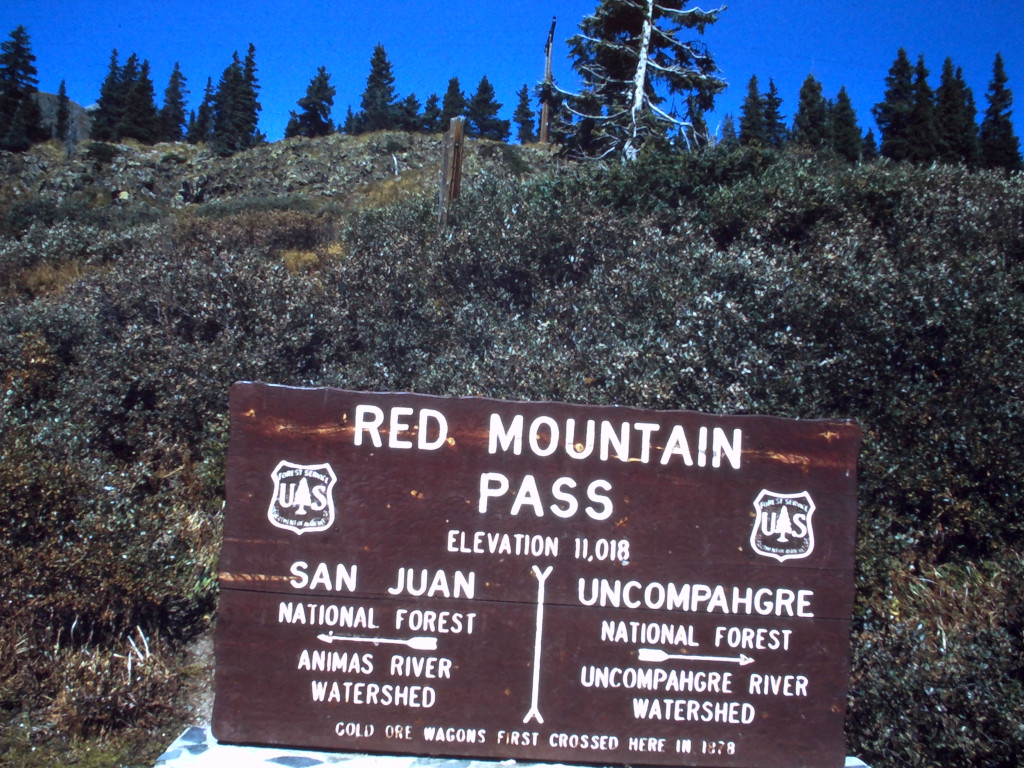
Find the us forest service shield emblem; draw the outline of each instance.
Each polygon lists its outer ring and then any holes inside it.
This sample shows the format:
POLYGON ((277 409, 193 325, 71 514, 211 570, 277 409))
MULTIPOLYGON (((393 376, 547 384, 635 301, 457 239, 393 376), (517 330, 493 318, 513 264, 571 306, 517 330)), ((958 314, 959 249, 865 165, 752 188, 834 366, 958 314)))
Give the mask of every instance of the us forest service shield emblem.
POLYGON ((750 539, 751 547, 759 555, 776 559, 781 562, 808 557, 814 549, 814 536, 812 521, 815 505, 808 492, 785 494, 762 490, 754 501, 755 515, 750 539))
POLYGON ((315 465, 301 465, 282 460, 271 473, 274 487, 268 514, 269 521, 275 526, 292 531, 300 535, 307 532, 325 531, 330 528, 335 519, 333 489, 337 479, 332 467, 327 463, 315 465))

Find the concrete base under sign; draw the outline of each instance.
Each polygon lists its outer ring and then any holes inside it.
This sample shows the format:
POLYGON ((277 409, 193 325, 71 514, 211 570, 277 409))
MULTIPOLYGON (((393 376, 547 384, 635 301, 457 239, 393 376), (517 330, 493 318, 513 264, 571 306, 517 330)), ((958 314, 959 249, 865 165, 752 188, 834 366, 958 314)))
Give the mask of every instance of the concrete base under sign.
MULTIPOLYGON (((506 760, 501 762, 455 758, 430 758, 411 755, 372 755, 344 752, 325 752, 263 747, 254 747, 220 744, 212 735, 208 726, 192 726, 179 736, 156 762, 155 768, 279 768, 283 766, 294 768, 312 768, 316 766, 343 765, 347 768, 449 768, 494 768, 516 765, 516 761, 506 760)), ((869 768, 865 763, 855 757, 846 757, 845 768, 869 768)), ((521 767, 546 766, 553 768, 553 764, 517 763, 521 767)))

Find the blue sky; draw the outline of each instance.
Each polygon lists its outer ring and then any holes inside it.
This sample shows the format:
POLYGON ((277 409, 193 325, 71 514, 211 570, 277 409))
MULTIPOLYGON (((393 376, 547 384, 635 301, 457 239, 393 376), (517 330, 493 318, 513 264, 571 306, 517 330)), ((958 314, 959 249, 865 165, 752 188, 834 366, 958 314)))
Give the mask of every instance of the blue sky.
MULTIPOLYGON (((19 23, 27 26, 43 91, 55 92, 64 78, 70 98, 84 106, 95 102, 113 49, 118 49, 122 63, 131 52, 150 61, 159 103, 176 60, 188 80, 191 108, 197 107, 208 77, 216 84, 235 49, 243 56, 250 41, 255 45, 262 106, 259 125, 271 141, 281 138, 288 116, 320 65, 325 65, 337 90, 333 117, 343 120, 347 105, 358 111, 374 44, 383 43, 392 64, 399 96, 415 93, 422 103, 430 93, 443 94, 450 77, 456 76, 468 96, 486 74, 509 119, 522 84, 533 85, 543 77, 543 49, 552 16, 558 16, 553 72, 561 87, 576 88, 565 40, 574 34, 581 19, 595 9, 598 0, 536 0, 493 2, 454 0, 443 2, 312 0, 226 2, 186 0, 0 0, 0 34, 5 38, 19 23)), ((982 114, 995 53, 1001 51, 1016 99, 1014 118, 1018 136, 1024 134, 1024 3, 1017 0, 968 3, 934 0, 927 2, 797 2, 793 0, 732 1, 705 38, 730 88, 717 102, 712 127, 728 112, 738 117, 750 75, 757 75, 763 91, 772 77, 783 99, 783 112, 791 122, 802 81, 811 73, 823 83, 825 95, 832 98, 844 84, 853 101, 862 131, 874 126, 869 109, 883 97, 885 75, 902 46, 914 62, 923 53, 935 88, 946 55, 962 68, 982 114)))

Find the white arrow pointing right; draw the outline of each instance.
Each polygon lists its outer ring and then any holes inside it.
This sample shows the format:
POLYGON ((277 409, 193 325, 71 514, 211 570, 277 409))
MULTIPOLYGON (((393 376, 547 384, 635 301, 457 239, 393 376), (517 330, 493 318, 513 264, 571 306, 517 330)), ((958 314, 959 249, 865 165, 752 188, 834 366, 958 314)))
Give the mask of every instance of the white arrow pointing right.
POLYGON ((659 663, 671 660, 698 661, 705 661, 727 663, 734 663, 744 666, 754 663, 754 659, 744 654, 737 657, 706 656, 683 654, 670 654, 660 649, 648 648, 639 648, 638 653, 638 659, 644 662, 659 663))

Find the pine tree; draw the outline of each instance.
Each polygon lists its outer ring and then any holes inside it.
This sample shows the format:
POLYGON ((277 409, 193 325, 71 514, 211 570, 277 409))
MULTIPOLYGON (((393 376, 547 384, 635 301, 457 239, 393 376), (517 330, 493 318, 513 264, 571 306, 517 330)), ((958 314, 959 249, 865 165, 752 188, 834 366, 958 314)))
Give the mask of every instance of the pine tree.
POLYGON ((183 131, 186 122, 185 113, 185 96, 189 93, 185 87, 186 79, 182 73, 178 62, 176 62, 164 93, 163 106, 160 111, 161 132, 163 141, 181 141, 184 135, 183 131))
POLYGON ((788 541, 787 536, 795 535, 790 516, 787 506, 783 505, 776 523, 774 533, 779 537, 778 542, 783 543, 788 541))
POLYGON ((346 108, 346 117, 342 124, 342 132, 348 135, 354 135, 359 132, 355 114, 352 111, 350 106, 346 108))
POLYGON ((384 47, 378 42, 372 53, 366 87, 362 95, 360 112, 353 117, 353 133, 362 133, 391 129, 397 127, 398 117, 397 99, 394 84, 395 79, 384 47))
POLYGON ((525 83, 517 95, 518 99, 517 106, 512 118, 517 127, 516 135, 520 144, 534 143, 537 139, 534 120, 536 113, 531 109, 529 88, 525 83))
POLYGON ((980 161, 980 148, 978 138, 977 114, 972 91, 967 85, 960 67, 954 68, 952 59, 947 57, 944 62, 939 86, 935 94, 935 119, 937 130, 937 159, 942 162, 955 164, 962 163, 974 168, 980 161))
POLYGON ((955 74, 959 87, 963 94, 963 106, 961 112, 961 120, 963 124, 963 153, 966 164, 970 167, 978 167, 981 162, 981 152, 978 126, 977 121, 977 111, 972 89, 967 85, 963 75, 962 68, 958 67, 955 74))
POLYGON ((213 149, 224 156, 250 148, 263 141, 265 137, 258 131, 258 116, 261 106, 257 98, 259 89, 256 77, 254 46, 250 43, 244 64, 236 51, 232 56, 232 61, 224 71, 211 102, 212 124, 210 139, 213 149))
POLYGON ((467 121, 466 132, 468 136, 503 141, 507 140, 510 132, 510 121, 498 118, 498 113, 503 104, 496 102, 494 89, 485 75, 481 79, 476 92, 470 99, 467 105, 467 121))
POLYGON ((152 144, 159 140, 161 135, 159 115, 156 107, 154 89, 150 73, 150 63, 144 60, 139 66, 137 57, 133 54, 126 63, 122 78, 125 88, 124 111, 116 129, 117 138, 132 138, 143 143, 152 144))
POLYGON ((964 110, 961 118, 964 122, 964 156, 969 167, 976 168, 981 165, 981 138, 978 126, 978 109, 974 102, 974 92, 964 79, 964 71, 957 66, 956 71, 956 78, 959 82, 964 92, 964 110))
POLYGON ((688 98, 688 109, 690 116, 690 125, 683 128, 681 134, 687 146, 692 149, 702 148, 712 143, 712 136, 703 111, 692 94, 688 98))
POLYGON ((896 161, 908 159, 911 155, 912 145, 909 133, 914 100, 913 68, 905 50, 900 47, 897 57, 886 78, 886 89, 883 101, 875 105, 872 111, 881 133, 881 142, 880 151, 883 156, 896 161))
POLYGON ((734 117, 730 114, 725 114, 722 121, 721 128, 721 137, 719 144, 728 149, 733 149, 739 145, 739 140, 735 125, 734 117))
POLYGON ((8 122, 0 125, 0 149, 15 152, 21 152, 30 148, 32 144, 27 128, 29 120, 26 107, 27 101, 16 101, 16 107, 8 122))
POLYGON ((394 127, 401 130, 411 132, 420 132, 423 118, 420 113, 421 105, 414 93, 410 93, 407 97, 399 102, 396 106, 394 127))
POLYGON ((245 148, 246 142, 246 118, 243 91, 245 87, 242 64, 237 52, 233 54, 232 62, 223 72, 212 101, 212 123, 211 142, 217 154, 228 155, 245 148))
POLYGON ((450 124, 450 120, 455 117, 466 116, 467 100, 460 87, 459 82, 457 77, 453 77, 449 81, 446 91, 443 97, 441 111, 441 128, 446 131, 450 124))
POLYGON ((125 91, 122 81, 122 70, 118 58, 118 52, 115 48, 111 54, 106 77, 101 85, 90 133, 92 138, 99 141, 116 141, 119 137, 117 132, 124 110, 125 91))
POLYGON ((190 144, 207 143, 212 142, 213 132, 213 107, 215 93, 212 82, 212 78, 208 78, 202 102, 190 122, 186 139, 190 144))
POLYGON ((330 83, 330 77, 324 66, 320 66, 316 74, 309 83, 305 96, 297 101, 302 112, 292 111, 285 132, 285 139, 295 136, 318 137, 329 135, 335 129, 330 117, 336 90, 330 83))
POLYGON ((442 115, 440 103, 440 99, 436 93, 432 93, 425 103, 422 116, 421 130, 426 133, 439 133, 442 129, 442 115))
POLYGON ((565 94, 570 107, 579 119, 573 130, 569 148, 592 157, 620 153, 624 160, 635 160, 643 143, 649 139, 666 137, 669 128, 685 127, 691 120, 694 107, 704 113, 712 108, 714 96, 726 88, 712 57, 702 42, 685 42, 679 38, 684 31, 695 30, 700 34, 718 19, 719 10, 706 12, 697 8, 685 9, 688 0, 602 0, 596 10, 580 23, 580 32, 569 40, 574 69, 582 80, 583 88, 580 94, 565 94), (695 98, 685 100, 689 114, 672 114, 663 108, 667 96, 676 94, 695 98))
POLYGON ((785 124, 785 116, 781 114, 782 100, 773 81, 770 77, 768 91, 762 95, 765 140, 768 145, 774 147, 781 147, 788 140, 788 131, 785 124))
POLYGON ((1021 156, 1019 139, 1014 132, 1012 121, 1012 92, 1006 87, 1008 80, 1001 55, 997 52, 993 67, 993 75, 986 97, 988 103, 979 133, 982 163, 987 168, 1001 168, 1011 171, 1024 170, 1024 163, 1021 156))
POLYGON ((307 477, 302 477, 299 485, 295 492, 294 503, 297 507, 294 513, 297 516, 309 514, 307 508, 312 505, 312 498, 307 477))
POLYGON ((739 134, 739 140, 742 145, 752 145, 764 147, 767 143, 764 115, 764 104, 759 90, 757 77, 752 75, 748 83, 747 95, 741 107, 739 134))
POLYGON ((49 136, 43 128, 40 109, 35 97, 38 81, 34 55, 31 51, 30 39, 25 26, 19 25, 9 34, 9 39, 0 44, 0 148, 12 151, 23 151, 35 142, 46 140, 49 136))
POLYGON ((128 137, 144 143, 154 143, 163 137, 162 123, 155 103, 155 95, 148 61, 140 62, 138 56, 132 52, 122 67, 118 62, 118 53, 115 48, 111 55, 108 73, 101 87, 91 132, 93 138, 102 141, 119 141, 128 137))
POLYGON ((556 87, 554 80, 540 82, 534 89, 534 96, 542 106, 548 104, 548 142, 564 146, 568 146, 570 134, 575 130, 573 126, 573 115, 568 106, 565 92, 556 87))
POLYGON ((909 116, 908 132, 909 152, 908 159, 915 162, 926 163, 931 162, 937 157, 938 135, 934 112, 934 93, 927 81, 929 73, 925 65, 923 56, 919 56, 914 72, 912 106, 909 116))
POLYGON ((862 162, 871 162, 878 159, 879 155, 879 151, 873 130, 869 129, 862 139, 861 144, 861 158, 862 162))
POLYGON ((54 138, 60 141, 66 141, 69 135, 70 103, 66 90, 66 84, 65 80, 61 80, 58 90, 58 104, 56 114, 54 133, 54 138))
POLYGON ((255 47, 251 42, 247 49, 247 54, 243 64, 243 84, 241 90, 241 112, 243 139, 243 148, 249 148, 265 141, 265 137, 258 129, 258 115, 262 108, 258 100, 259 88, 256 72, 255 55, 255 47))
POLYGON ((851 162, 857 162, 861 159, 862 145, 862 139, 851 100, 844 86, 841 86, 834 103, 830 104, 828 118, 828 129, 829 143, 832 149, 841 156, 851 162))
POLYGON ((822 84, 812 75, 808 75, 800 89, 797 111, 794 117, 793 134, 793 139, 796 143, 813 148, 818 148, 827 144, 828 134, 828 103, 823 95, 822 84))

